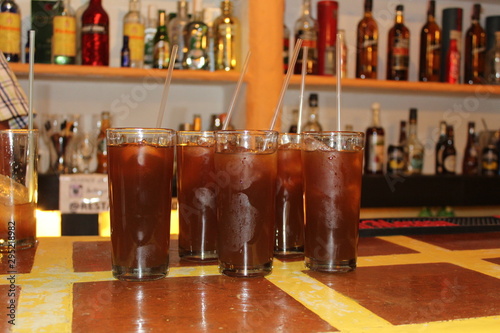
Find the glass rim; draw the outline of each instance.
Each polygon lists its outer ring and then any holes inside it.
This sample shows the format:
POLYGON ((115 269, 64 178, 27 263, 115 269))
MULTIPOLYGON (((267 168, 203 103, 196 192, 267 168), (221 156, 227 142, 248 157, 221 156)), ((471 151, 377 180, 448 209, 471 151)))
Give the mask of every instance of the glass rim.
POLYGON ((202 130, 198 131, 194 130, 183 130, 181 131, 176 131, 178 135, 187 135, 185 136, 192 135, 198 135, 211 134, 215 135, 215 132, 217 131, 209 130, 202 130))
POLYGON ((4 129, 0 130, 0 134, 25 134, 34 133, 38 134, 39 133, 39 129, 35 128, 31 129, 4 129))
POLYGON ((147 133, 151 134, 158 133, 170 133, 175 134, 178 132, 172 129, 162 128, 157 128, 135 127, 112 127, 114 128, 109 128, 105 131, 112 133, 110 132, 117 133, 127 133, 131 134, 142 133, 147 133))
POLYGON ((364 132, 354 131, 305 131, 307 132, 302 132, 299 134, 306 136, 343 136, 360 137, 364 137, 365 133, 364 132))
POLYGON ((279 133, 278 131, 272 130, 218 130, 220 131, 215 131, 216 135, 221 135, 240 134, 251 134, 268 135, 272 134, 273 135, 278 135, 279 133))

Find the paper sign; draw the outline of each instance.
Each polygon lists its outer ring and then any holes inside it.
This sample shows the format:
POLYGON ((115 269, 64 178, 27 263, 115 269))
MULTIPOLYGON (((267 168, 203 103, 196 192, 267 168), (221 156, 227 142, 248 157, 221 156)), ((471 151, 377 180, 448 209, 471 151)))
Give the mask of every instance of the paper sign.
POLYGON ((84 214, 95 214, 109 210, 109 201, 108 192, 107 175, 103 174, 69 174, 60 176, 59 193, 59 208, 61 213, 84 214))

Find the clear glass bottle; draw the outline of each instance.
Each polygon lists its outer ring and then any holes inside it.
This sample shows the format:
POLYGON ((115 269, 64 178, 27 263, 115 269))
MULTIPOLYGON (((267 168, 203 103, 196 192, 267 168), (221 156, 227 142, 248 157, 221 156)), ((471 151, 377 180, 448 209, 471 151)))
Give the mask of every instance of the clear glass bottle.
POLYGON ((294 30, 295 40, 299 38, 303 40, 301 49, 298 55, 295 66, 294 71, 295 74, 301 74, 302 68, 303 49, 306 45, 308 48, 307 67, 306 65, 307 74, 318 74, 318 68, 317 62, 318 54, 317 47, 318 29, 318 25, 316 20, 311 16, 311 0, 303 0, 302 13, 301 17, 295 22, 294 30))
POLYGON ((364 170, 365 174, 382 174, 385 160, 385 132, 383 128, 380 124, 380 103, 372 103, 372 124, 366 129, 365 144, 365 161, 364 170))
POLYGON ((73 10, 70 5, 70 0, 59 0, 53 8, 54 14, 53 23, 52 46, 52 63, 61 65, 74 64, 76 63, 76 18, 73 10))
POLYGON ((309 113, 307 122, 306 122, 302 128, 302 132, 309 131, 322 131, 322 127, 319 121, 318 95, 319 94, 313 93, 309 95, 309 113))
POLYGON ((108 15, 102 6, 101 0, 90 0, 89 5, 82 15, 81 41, 82 65, 103 66, 109 66, 109 19, 108 15))
POLYGON ((419 81, 428 82, 439 82, 440 78, 441 44, 441 31, 435 20, 435 0, 430 0, 428 5, 427 20, 421 31, 420 40, 419 74, 419 81))
POLYGON ((357 29, 356 65, 356 78, 367 79, 377 79, 378 60, 377 58, 378 50, 378 26, 372 15, 372 0, 365 0, 364 7, 364 16, 358 24, 357 29))
POLYGON ((170 57, 170 46, 167 29, 166 22, 166 15, 165 10, 158 10, 159 16, 158 22, 157 31, 154 38, 153 66, 153 68, 162 69, 167 69, 169 65, 170 57))
POLYGON ((487 77, 488 84, 500 84, 500 30, 495 33, 495 42, 493 46, 488 51, 486 57, 486 68, 485 72, 487 77))
POLYGON ((387 67, 387 71, 386 76, 387 80, 401 80, 408 81, 409 61, 410 31, 404 24, 403 5, 398 5, 396 8, 395 24, 390 30, 388 36, 387 67))
POLYGON ((208 38, 209 28, 203 21, 203 10, 201 4, 201 0, 194 0, 193 5, 194 19, 186 25, 184 32, 184 42, 186 49, 183 60, 183 68, 186 69, 197 70, 208 69, 209 62, 208 55, 208 38))
POLYGON ((144 68, 149 68, 147 69, 153 68, 154 38, 156 34, 157 30, 157 24, 158 26, 157 17, 158 13, 154 5, 148 5, 148 12, 145 26, 144 35, 144 68))
POLYGON ((215 69, 218 70, 230 71, 236 69, 238 64, 239 50, 239 31, 240 27, 238 19, 233 16, 233 4, 230 0, 221 1, 221 15, 214 20, 213 24, 214 46, 215 69))
POLYGON ((480 23, 481 4, 474 4, 471 19, 471 25, 467 31, 465 37, 464 68, 464 83, 469 84, 480 84, 484 82, 485 59, 486 51, 486 34, 480 23))
POLYGON ((421 174, 422 172, 424 160, 424 146, 419 140, 417 136, 417 108, 410 108, 409 131, 405 149, 405 154, 407 155, 406 174, 410 175, 421 174))
POLYGON ((183 37, 185 26, 189 23, 188 10, 188 4, 185 0, 177 1, 177 14, 174 18, 169 21, 168 25, 168 29, 171 45, 178 45, 178 49, 174 65, 174 69, 182 69, 182 64, 184 56, 185 50, 184 37, 183 37))
POLYGON ((128 36, 130 53, 130 67, 137 68, 142 68, 144 64, 144 46, 145 28, 142 16, 140 12, 141 8, 140 0, 130 0, 129 5, 129 10, 123 20, 123 35, 128 36))
POLYGON ((21 16, 19 7, 14 0, 3 0, 0 4, 0 48, 8 62, 21 62, 21 16))

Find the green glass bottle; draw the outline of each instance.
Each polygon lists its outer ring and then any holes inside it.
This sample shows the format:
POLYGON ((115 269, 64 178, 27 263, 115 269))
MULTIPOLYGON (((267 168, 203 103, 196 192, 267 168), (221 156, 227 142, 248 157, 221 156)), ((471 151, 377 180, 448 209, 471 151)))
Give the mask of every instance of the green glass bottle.
POLYGON ((165 10, 159 10, 159 17, 157 31, 154 40, 153 63, 153 68, 164 69, 168 68, 170 59, 170 46, 167 29, 166 22, 166 15, 165 10))

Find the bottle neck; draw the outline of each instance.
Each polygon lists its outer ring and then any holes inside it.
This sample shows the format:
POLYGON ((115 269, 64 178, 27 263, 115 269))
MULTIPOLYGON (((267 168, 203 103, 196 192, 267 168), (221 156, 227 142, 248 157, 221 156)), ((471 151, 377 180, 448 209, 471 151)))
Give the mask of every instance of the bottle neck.
POLYGON ((368 14, 371 16, 372 8, 372 0, 365 0, 364 8, 365 16, 368 14))
POLYGON ((223 1, 221 4, 221 9, 222 15, 226 16, 230 16, 232 13, 232 3, 229 1, 223 1))
POLYGON ((194 21, 199 22, 203 22, 203 10, 201 10, 194 13, 194 21))
POLYGON ((403 24, 404 22, 404 20, 403 11, 398 10, 396 13, 395 23, 398 24, 403 24))
POLYGON ((166 16, 165 12, 161 11, 163 12, 160 12, 158 22, 158 26, 161 27, 165 26, 166 22, 166 16))
POLYGON ((89 5, 96 6, 102 7, 100 6, 102 6, 102 1, 100 0, 90 0, 90 1, 89 5))
POLYGON ((430 1, 429 4, 429 6, 427 14, 427 20, 430 22, 434 22, 435 20, 435 3, 434 1, 430 1))
POLYGON ((178 17, 181 19, 186 19, 188 16, 187 11, 188 13, 187 4, 185 1, 181 1, 179 2, 178 3, 178 17))
POLYGON ((141 6, 139 1, 137 0, 131 0, 129 4, 129 11, 132 12, 139 12, 140 10, 140 6, 141 6))
POLYGON ((311 0, 304 0, 303 3, 303 15, 305 16, 309 16, 311 13, 311 0))
POLYGON ((410 120, 409 125, 409 137, 411 138, 415 138, 417 133, 417 125, 416 120, 410 120))
POLYGON ((379 127, 380 125, 380 110, 378 109, 373 109, 373 116, 372 123, 373 127, 379 127))

